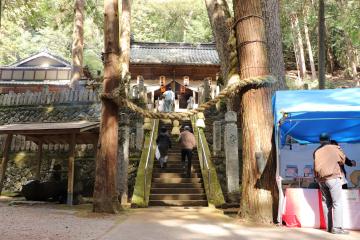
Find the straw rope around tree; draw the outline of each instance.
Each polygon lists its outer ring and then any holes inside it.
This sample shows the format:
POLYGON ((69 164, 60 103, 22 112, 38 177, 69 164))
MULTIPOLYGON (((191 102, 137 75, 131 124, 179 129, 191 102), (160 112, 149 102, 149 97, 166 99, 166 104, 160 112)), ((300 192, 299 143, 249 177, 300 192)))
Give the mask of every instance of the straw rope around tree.
POLYGON ((116 103, 119 106, 125 106, 135 112, 139 113, 144 117, 156 119, 165 119, 180 120, 191 116, 198 113, 206 110, 213 106, 222 99, 232 97, 244 87, 250 85, 261 86, 273 84, 276 81, 274 77, 268 75, 264 76, 253 77, 245 79, 240 79, 238 72, 238 62, 236 46, 236 40, 235 33, 232 22, 229 22, 230 37, 228 43, 230 50, 231 48, 230 57, 230 70, 228 76, 227 86, 214 98, 202 104, 196 109, 190 110, 186 112, 169 112, 171 113, 153 112, 142 108, 138 106, 126 97, 125 91, 127 85, 130 81, 130 74, 126 74, 124 81, 121 81, 119 87, 110 93, 103 93, 99 96, 103 99, 109 99, 116 103))
POLYGON ((119 94, 119 89, 114 90, 112 93, 105 93, 101 94, 101 98, 109 99, 115 102, 119 106, 126 106, 133 111, 139 113, 144 117, 156 119, 165 119, 180 120, 191 116, 200 112, 202 112, 216 104, 219 101, 227 97, 231 97, 241 89, 246 86, 251 85, 262 86, 268 84, 273 84, 276 80, 271 76, 261 76, 257 77, 242 79, 238 82, 230 85, 222 90, 215 98, 208 101, 202 104, 196 109, 190 110, 186 112, 170 112, 172 113, 153 112, 142 108, 138 106, 134 103, 125 97, 119 94))

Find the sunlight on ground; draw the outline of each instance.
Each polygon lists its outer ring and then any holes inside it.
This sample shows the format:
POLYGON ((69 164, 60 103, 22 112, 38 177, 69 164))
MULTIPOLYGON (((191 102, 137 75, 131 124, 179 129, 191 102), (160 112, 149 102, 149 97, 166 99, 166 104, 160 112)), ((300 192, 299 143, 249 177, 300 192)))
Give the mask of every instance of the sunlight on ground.
POLYGON ((227 230, 219 226, 210 224, 184 224, 183 227, 184 228, 195 233, 205 234, 209 236, 223 237, 224 236, 230 236, 231 233, 227 230))

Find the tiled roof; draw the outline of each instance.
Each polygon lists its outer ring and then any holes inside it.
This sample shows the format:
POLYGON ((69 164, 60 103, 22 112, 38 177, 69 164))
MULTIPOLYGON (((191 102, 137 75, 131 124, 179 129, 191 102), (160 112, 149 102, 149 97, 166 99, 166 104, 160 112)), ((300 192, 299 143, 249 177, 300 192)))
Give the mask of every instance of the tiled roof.
POLYGON ((131 63, 136 64, 155 64, 196 65, 218 65, 220 64, 217 52, 214 44, 196 44, 196 45, 185 43, 165 43, 133 42, 131 45, 131 63))
POLYGON ((28 57, 10 65, 10 67, 20 67, 24 64, 28 62, 37 58, 44 57, 46 57, 54 60, 55 61, 59 62, 59 63, 64 65, 64 67, 71 67, 71 63, 59 56, 55 55, 51 53, 46 50, 43 50, 43 51, 36 53, 28 57))

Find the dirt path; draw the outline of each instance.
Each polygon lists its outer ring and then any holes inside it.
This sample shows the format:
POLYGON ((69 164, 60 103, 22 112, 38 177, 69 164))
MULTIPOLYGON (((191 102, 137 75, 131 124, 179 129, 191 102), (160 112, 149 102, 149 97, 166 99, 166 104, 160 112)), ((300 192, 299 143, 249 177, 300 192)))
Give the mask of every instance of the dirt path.
POLYGON ((91 205, 84 205, 74 208, 69 208, 65 206, 52 204, 29 206, 9 206, 7 202, 0 202, 0 239, 13 240, 23 239, 30 240, 127 240, 133 239, 137 240, 194 239, 219 239, 226 240, 230 239, 245 240, 266 240, 272 239, 281 240, 337 240, 360 239, 360 232, 353 232, 348 236, 340 236, 313 229, 292 229, 283 227, 263 226, 256 226, 245 224, 222 215, 216 210, 208 208, 163 208, 133 209, 126 211, 119 215, 101 215, 91 213, 91 205))

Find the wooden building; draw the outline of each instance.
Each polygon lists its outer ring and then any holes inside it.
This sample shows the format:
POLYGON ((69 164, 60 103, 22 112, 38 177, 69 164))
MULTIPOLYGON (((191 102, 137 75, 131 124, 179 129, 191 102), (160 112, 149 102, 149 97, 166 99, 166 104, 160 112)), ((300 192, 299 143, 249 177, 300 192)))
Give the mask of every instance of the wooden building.
POLYGON ((71 64, 67 61, 46 51, 42 51, 9 66, 0 67, 0 93, 7 93, 11 91, 18 93, 29 91, 37 92, 42 91, 44 87, 47 87, 49 91, 58 91, 64 88, 66 88, 70 81, 71 75, 71 64))
POLYGON ((186 109, 188 97, 193 96, 196 103, 200 100, 203 89, 204 80, 210 84, 210 92, 216 90, 216 83, 217 75, 220 70, 220 64, 217 52, 214 44, 163 43, 137 42, 132 42, 131 47, 131 58, 130 71, 132 76, 131 87, 137 86, 144 87, 147 94, 146 99, 148 103, 152 103, 166 90, 167 86, 171 86, 172 90, 175 90, 177 109, 186 109))
MULTIPOLYGON (((132 41, 131 46, 130 72, 132 76, 131 85, 133 95, 137 94, 141 89, 148 103, 154 103, 166 88, 167 86, 171 86, 175 91, 176 101, 178 108, 186 108, 187 101, 192 95, 197 103, 200 98, 203 90, 204 80, 210 85, 210 92, 216 90, 216 83, 217 75, 220 70, 219 58, 214 44, 163 43, 139 42, 132 41)), ((11 91, 18 93, 29 91, 37 92, 42 91, 45 86, 50 92, 57 91, 68 87, 71 76, 71 64, 67 61, 60 57, 44 51, 38 53, 9 66, 0 67, 0 93, 7 93, 11 91)))

